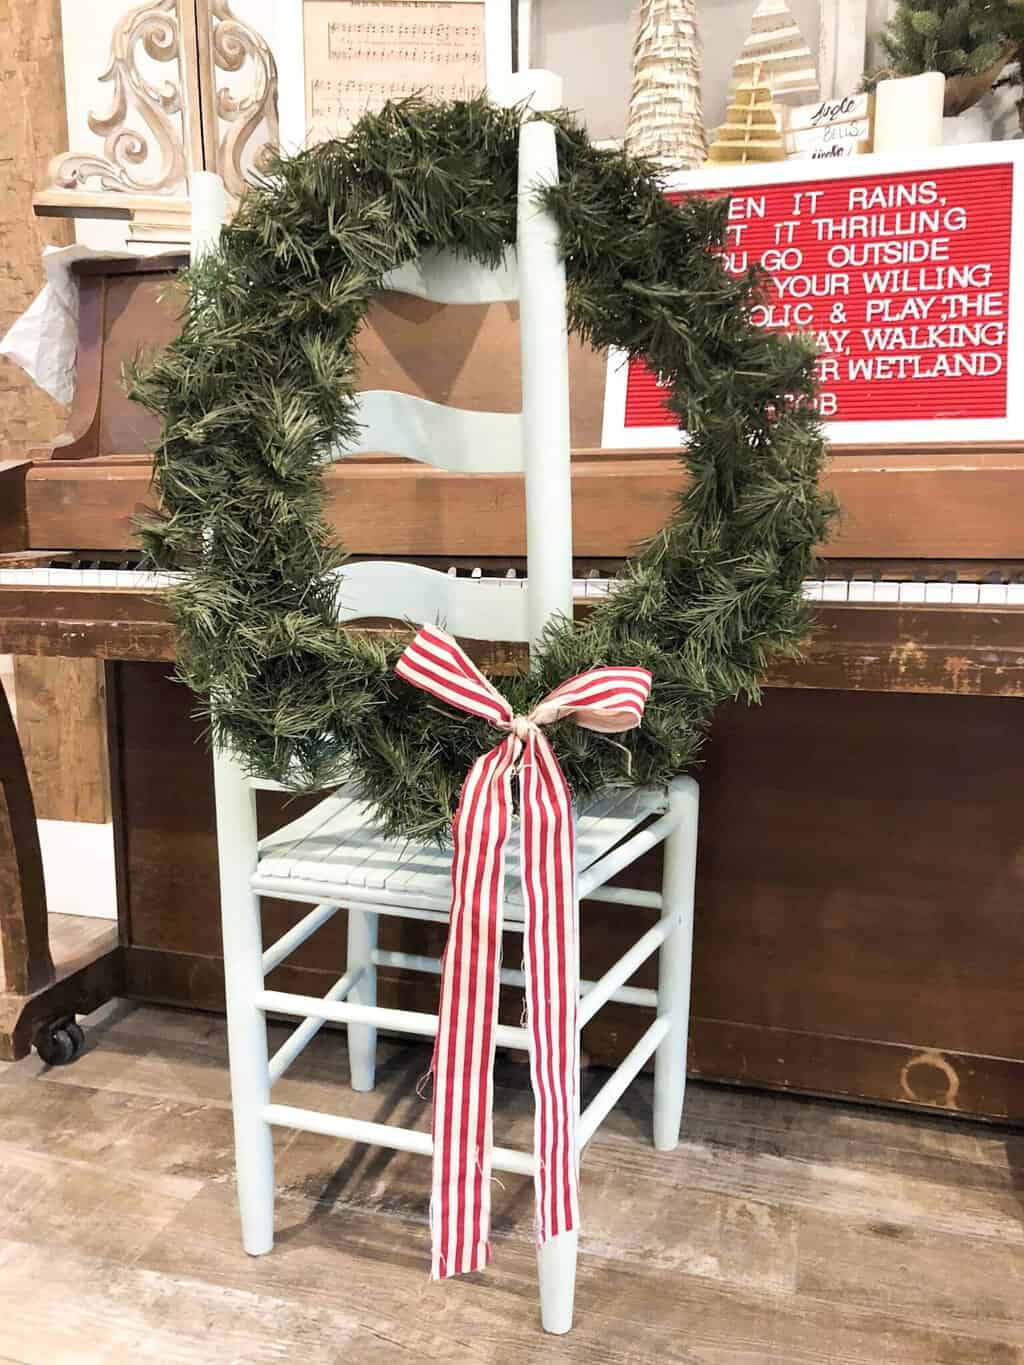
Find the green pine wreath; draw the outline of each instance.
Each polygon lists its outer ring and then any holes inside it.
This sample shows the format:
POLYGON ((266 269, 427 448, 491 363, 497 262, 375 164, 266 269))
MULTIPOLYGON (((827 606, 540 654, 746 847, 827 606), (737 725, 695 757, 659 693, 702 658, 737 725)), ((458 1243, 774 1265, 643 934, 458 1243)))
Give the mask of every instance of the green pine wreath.
MULTIPOLYGON (((179 338, 133 375, 133 395, 163 420, 154 466, 160 508, 139 531, 156 564, 188 570, 171 603, 179 638, 178 675, 198 694, 216 740, 234 751, 252 773, 314 790, 355 778, 391 833, 442 837, 471 762, 494 740, 485 724, 440 706, 393 675, 405 637, 347 631, 335 621, 336 574, 346 555, 324 520, 324 457, 356 433, 357 333, 384 274, 434 247, 494 265, 515 239, 518 128, 524 111, 492 107, 482 99, 438 105, 413 98, 364 117, 346 137, 276 161, 247 194, 216 250, 186 272, 189 300, 179 338)), ((542 193, 559 226, 567 273, 570 329, 586 343, 644 357, 662 376, 669 406, 689 436, 680 456, 691 476, 668 525, 628 563, 621 585, 583 621, 555 620, 525 673, 500 684, 516 711, 526 711, 557 683, 598 664, 643 665, 654 677, 643 728, 615 741, 563 721, 549 733, 576 796, 613 786, 661 783, 692 765, 718 703, 733 697, 759 698, 759 679, 775 654, 796 654, 810 624, 800 589, 834 508, 817 487, 826 449, 814 408, 814 352, 809 342, 760 330, 749 321, 762 279, 730 277, 716 254, 726 231, 727 200, 667 202, 652 165, 593 145, 571 117, 544 115, 556 125, 560 182, 542 193)))

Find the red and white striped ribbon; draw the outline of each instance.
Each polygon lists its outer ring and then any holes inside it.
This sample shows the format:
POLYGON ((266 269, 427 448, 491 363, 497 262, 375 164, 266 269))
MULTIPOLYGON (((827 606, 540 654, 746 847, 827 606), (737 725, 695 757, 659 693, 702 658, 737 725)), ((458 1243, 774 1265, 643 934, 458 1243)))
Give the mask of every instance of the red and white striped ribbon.
POLYGON ((432 1276, 438 1279, 483 1268, 489 1259, 493 1084, 504 888, 504 855, 512 824, 512 778, 520 775, 521 871, 525 912, 524 965, 535 1117, 534 1145, 538 1244, 578 1226, 576 1119, 578 957, 576 939, 574 834, 570 793, 558 761, 540 727, 568 715, 586 728, 612 734, 640 725, 652 676, 642 668, 599 667, 571 679, 552 691, 528 716, 518 716, 451 637, 437 628, 423 627, 404 652, 395 670, 407 682, 510 733, 474 763, 463 787, 453 827, 452 897, 449 935, 442 968, 438 1031, 434 1053, 432 1225, 432 1276))

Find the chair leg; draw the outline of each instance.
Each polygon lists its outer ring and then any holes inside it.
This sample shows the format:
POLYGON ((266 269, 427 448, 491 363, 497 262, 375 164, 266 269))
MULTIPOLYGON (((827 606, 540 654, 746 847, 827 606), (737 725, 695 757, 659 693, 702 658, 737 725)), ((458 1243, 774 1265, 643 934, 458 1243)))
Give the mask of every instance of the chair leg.
POLYGON ((237 1188, 244 1249, 253 1256, 271 1251, 274 1233, 274 1172, 272 1130, 261 1115, 270 1098, 266 1025, 264 1015, 254 1002, 264 983, 259 898, 250 890, 249 877, 256 861, 256 819, 254 791, 246 785, 238 768, 231 759, 218 753, 213 762, 217 795, 217 823, 229 1059, 234 1127, 237 1188))
POLYGON ((540 1247, 537 1252, 542 1326, 545 1332, 559 1335, 568 1333, 572 1327, 577 1259, 578 1234, 576 1230, 559 1234, 540 1247))
POLYGON ((693 914, 699 804, 699 787, 691 777, 675 779, 670 786, 670 805, 680 811, 681 819, 664 844, 663 915, 682 912, 682 923, 666 938, 659 953, 658 1014, 670 1016, 671 1026, 655 1053, 653 1131, 656 1150, 672 1151, 678 1144, 685 1095, 692 952, 693 914))
MULTIPOLYGON (((560 1335, 568 1333, 573 1323, 578 1244, 578 1232, 574 1230, 554 1237, 539 1248, 537 1254, 542 1326, 545 1332, 560 1335)), ((575 1106, 577 1124, 579 1120, 581 1097, 581 1053, 580 1038, 577 1034, 576 1067, 576 1089, 575 1106)), ((577 956, 577 975, 579 975, 580 947, 580 908, 578 898, 575 904, 577 956)), ((577 1147, 577 1176, 580 1170, 581 1152, 577 1147)))
MULTIPOLYGON (((372 959, 377 946, 378 914, 351 906, 348 911, 348 932, 347 971, 360 966, 364 968, 363 975, 350 993, 349 1000, 362 1005, 375 1006, 377 995, 377 969, 372 959)), ((360 1092, 373 1091, 375 1084, 376 1047, 376 1025, 348 1023, 347 1028, 347 1040, 352 1090, 360 1092)))

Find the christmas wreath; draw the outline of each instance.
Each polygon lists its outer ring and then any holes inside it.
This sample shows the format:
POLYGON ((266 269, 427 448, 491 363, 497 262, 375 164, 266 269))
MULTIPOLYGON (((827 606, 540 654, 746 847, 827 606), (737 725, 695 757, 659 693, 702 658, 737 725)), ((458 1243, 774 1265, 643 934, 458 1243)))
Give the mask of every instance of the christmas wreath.
MULTIPOLYGON (((187 271, 188 301, 179 338, 133 374, 133 395, 164 422, 154 456, 159 509, 139 531, 156 564, 188 570, 171 603, 179 638, 179 676, 200 696, 214 736, 258 775, 316 789, 354 778, 390 832, 424 837, 446 832, 466 772, 490 740, 487 726, 433 702, 393 672, 406 638, 346 630, 336 621, 337 570, 346 558, 324 519, 324 456, 353 436, 357 333, 384 274, 436 247, 494 265, 515 237, 518 126, 525 113, 475 100, 436 105, 414 98, 365 116, 346 137, 276 161, 248 192, 218 248, 187 271)), ((560 183, 542 192, 560 230, 567 272, 570 329, 588 344, 646 357, 662 378, 667 403, 689 436, 680 454, 690 478, 668 525, 627 564, 621 584, 584 621, 555 620, 524 674, 501 684, 516 713, 524 713, 563 680, 600 664, 644 666, 654 677, 643 728, 613 740, 563 720, 549 733, 573 793, 662 782, 691 766, 717 704, 740 695, 756 701, 760 677, 774 654, 796 652, 810 624, 800 590, 833 509, 817 486, 826 448, 813 407, 813 349, 807 341, 759 330, 749 319, 762 285, 757 273, 732 278, 718 259, 728 217, 725 199, 669 203, 650 164, 594 146, 569 116, 555 114, 560 183)))

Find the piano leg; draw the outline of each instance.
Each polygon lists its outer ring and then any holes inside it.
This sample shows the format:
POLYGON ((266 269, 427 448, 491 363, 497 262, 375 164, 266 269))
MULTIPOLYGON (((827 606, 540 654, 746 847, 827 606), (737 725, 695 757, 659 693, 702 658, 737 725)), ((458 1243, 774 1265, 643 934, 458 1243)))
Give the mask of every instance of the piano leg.
POLYGON ((51 984, 55 975, 49 944, 45 889, 34 806, 20 744, 5 690, 0 687, 0 968, 7 993, 29 996, 51 984))
MULTIPOLYGON (((50 948, 44 880, 34 806, 21 747, 5 691, 0 686, 0 1060, 13 1061, 27 1055, 38 1032, 89 1011, 118 993, 121 974, 120 950, 115 948, 93 961, 63 964, 60 975, 55 968, 50 948)), ((81 1040, 72 1033, 69 1053, 62 1060, 74 1055, 81 1040)))

